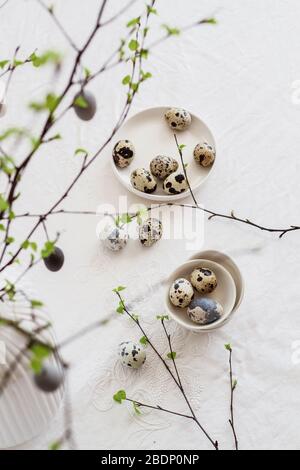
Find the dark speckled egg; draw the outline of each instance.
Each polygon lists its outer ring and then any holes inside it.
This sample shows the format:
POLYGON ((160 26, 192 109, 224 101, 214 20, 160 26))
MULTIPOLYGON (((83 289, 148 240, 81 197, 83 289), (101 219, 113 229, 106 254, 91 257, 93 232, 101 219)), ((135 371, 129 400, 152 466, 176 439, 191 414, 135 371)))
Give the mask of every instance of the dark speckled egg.
POLYGON ((135 148, 133 144, 128 140, 122 140, 118 142, 117 143, 113 150, 113 158, 116 165, 120 168, 125 168, 129 166, 133 159, 135 155, 135 148))
POLYGON ((195 298, 190 304, 187 310, 187 314, 192 321, 198 324, 203 326, 205 325, 209 325, 217 321, 222 317, 223 313, 223 308, 221 304, 214 299, 206 298, 195 298))

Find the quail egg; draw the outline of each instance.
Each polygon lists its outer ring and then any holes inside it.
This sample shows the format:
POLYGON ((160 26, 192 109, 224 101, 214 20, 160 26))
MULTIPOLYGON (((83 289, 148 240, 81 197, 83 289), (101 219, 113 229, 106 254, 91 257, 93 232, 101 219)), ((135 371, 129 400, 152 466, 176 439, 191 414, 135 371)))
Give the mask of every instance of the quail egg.
POLYGON ((191 302, 194 296, 194 292, 193 288, 191 284, 188 280, 184 278, 180 278, 175 281, 172 285, 169 292, 169 297, 172 304, 177 307, 184 308, 188 306, 191 302))
POLYGON ((65 258, 63 252, 60 248, 56 246, 51 254, 47 257, 43 259, 44 263, 48 270, 55 272, 59 271, 63 266, 65 258))
POLYGON ((202 167, 207 167, 213 164, 215 160, 216 154, 215 148, 211 145, 209 144, 205 141, 203 141, 196 146, 194 150, 194 157, 195 161, 199 163, 202 167))
POLYGON ((137 369, 141 367, 145 363, 146 359, 146 351, 142 346, 138 345, 131 341, 123 342, 119 345, 119 350, 118 354, 122 364, 133 369, 137 369))
POLYGON ((116 252, 122 250, 127 244, 129 237, 128 232, 126 228, 118 227, 112 224, 108 224, 103 230, 100 235, 101 238, 105 247, 110 250, 116 252))
POLYGON ((125 168, 129 166, 133 159, 135 155, 135 149, 133 144, 128 140, 120 140, 115 146, 113 152, 113 158, 116 165, 120 168, 125 168))
POLYGON ((94 96, 91 92, 90 92, 86 90, 80 92, 80 93, 76 95, 73 106, 76 114, 80 119, 85 121, 89 121, 95 116, 97 109, 97 104, 96 100, 94 96))
POLYGON ((153 193, 157 188, 157 184, 156 181, 151 173, 147 170, 143 168, 139 168, 132 172, 131 177, 131 183, 134 188, 142 192, 149 194, 153 193))
POLYGON ((191 275, 191 283, 199 293, 203 294, 208 293, 212 293, 215 289, 217 286, 217 279, 215 273, 211 270, 207 268, 203 267, 204 268, 199 268, 194 270, 191 275))
POLYGON ((190 304, 187 310, 187 314, 192 321, 201 325, 208 325, 213 323, 220 319, 223 314, 223 308, 221 304, 215 300, 208 298, 195 298, 190 304))
POLYGON ((190 113, 184 109, 178 108, 170 108, 165 114, 165 118, 171 129, 176 130, 182 131, 188 128, 191 124, 192 119, 190 113))
POLYGON ((163 180, 178 169, 178 163, 174 158, 165 156, 159 155, 152 160, 150 164, 150 169, 152 174, 158 178, 162 180, 163 180))
POLYGON ((163 229, 161 221, 157 219, 153 218, 149 218, 140 226, 139 231, 139 238, 143 246, 148 247, 150 247, 161 239, 163 231, 163 229))
POLYGON ((51 364, 45 364, 42 368, 41 373, 34 375, 34 382, 37 387, 44 392, 48 393, 52 393, 59 389, 63 385, 64 379, 64 375, 62 369, 55 366, 51 364))
POLYGON ((185 192, 188 188, 188 183, 183 172, 180 171, 178 172, 173 173, 164 180, 163 187, 164 192, 168 194, 174 195, 179 194, 185 192))

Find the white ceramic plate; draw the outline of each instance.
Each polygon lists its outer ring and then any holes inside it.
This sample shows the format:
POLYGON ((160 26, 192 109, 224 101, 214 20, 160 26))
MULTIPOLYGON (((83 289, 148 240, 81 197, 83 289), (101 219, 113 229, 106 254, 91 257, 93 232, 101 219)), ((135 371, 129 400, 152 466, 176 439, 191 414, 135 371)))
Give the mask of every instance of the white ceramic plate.
POLYGON ((210 260, 203 259, 199 260, 191 260, 178 267, 170 276, 166 291, 165 304, 166 310, 169 315, 182 326, 193 331, 206 332, 216 328, 220 325, 223 324, 225 319, 229 317, 234 307, 236 299, 236 285, 230 273, 221 265, 210 260), (169 291, 172 284, 175 280, 182 277, 189 280, 192 271, 199 267, 206 267, 214 271, 218 280, 218 287, 210 294, 206 294, 202 296, 195 291, 195 297, 207 297, 219 301, 223 307, 224 311, 222 318, 216 322, 210 325, 200 326, 193 322, 188 316, 185 309, 177 308, 170 302, 169 295, 169 291))
MULTIPOLYGON (((185 198, 189 195, 189 190, 179 195, 168 195, 162 191, 162 182, 158 181, 158 187, 155 193, 150 194, 146 194, 133 188, 130 182, 130 175, 137 168, 144 168, 149 170, 151 160, 158 155, 163 155, 170 156, 176 159, 181 166, 180 157, 176 145, 174 137, 174 131, 170 129, 165 120, 164 114, 168 107, 155 107, 140 112, 129 119, 118 132, 113 140, 110 152, 111 154, 116 143, 120 140, 129 140, 134 144, 136 151, 136 155, 130 166, 122 170, 116 166, 111 155, 111 160, 114 173, 125 188, 138 196, 155 201, 163 201, 168 202, 185 198)), ((184 161, 188 164, 187 169, 187 173, 192 190, 196 191, 206 180, 215 164, 207 168, 202 167, 194 161, 193 152, 195 147, 201 140, 205 140, 209 143, 215 146, 215 141, 211 132, 205 123, 198 117, 192 114, 192 125, 185 131, 176 131, 179 143, 187 146, 184 150, 184 161)))

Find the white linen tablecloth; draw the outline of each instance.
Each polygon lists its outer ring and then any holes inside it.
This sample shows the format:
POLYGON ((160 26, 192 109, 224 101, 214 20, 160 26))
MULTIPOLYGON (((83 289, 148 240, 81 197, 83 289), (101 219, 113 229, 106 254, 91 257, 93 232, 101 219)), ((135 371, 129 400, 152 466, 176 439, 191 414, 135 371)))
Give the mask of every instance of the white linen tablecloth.
MULTIPOLYGON (((298 0, 184 0, 158 0, 159 17, 154 19, 154 35, 159 34, 159 22, 173 25, 188 24, 194 20, 214 15, 218 20, 218 26, 203 26, 163 43, 150 57, 147 68, 154 76, 142 88, 132 110, 136 112, 147 107, 170 104, 184 106, 199 115, 211 128, 217 141, 218 157, 214 174, 197 196, 206 208, 228 213, 234 208, 237 215, 274 228, 300 224, 299 139, 300 105, 297 94, 300 77, 300 37, 299 26, 300 4, 298 0)), ((234 448, 229 423, 228 353, 224 349, 224 343, 231 343, 234 349, 234 372, 238 380, 235 402, 236 424, 241 449, 300 449, 300 405, 299 401, 300 369, 300 302, 299 293, 300 233, 293 233, 280 240, 275 236, 234 222, 216 219, 205 222, 204 248, 218 249, 231 255, 241 268, 246 281, 246 297, 233 321, 214 333, 199 336, 183 330, 171 321, 168 326, 174 335, 174 344, 183 381, 201 422, 219 442, 221 450, 234 448)), ((145 367, 136 373, 122 369, 116 358, 117 345, 126 339, 139 340, 141 335, 127 319, 116 315, 114 320, 66 348, 63 355, 71 363, 70 384, 74 426, 78 448, 86 449, 211 449, 210 444, 192 422, 154 411, 136 417, 130 406, 113 404, 112 395, 124 387, 130 397, 184 412, 186 409, 179 392, 149 349, 145 367)), ((190 256, 184 240, 163 241, 152 250, 146 250, 134 243, 117 255, 100 248, 96 235, 97 218, 60 215, 49 219, 49 230, 52 236, 61 231, 60 244, 66 255, 65 267, 55 275, 40 265, 29 273, 25 283, 46 305, 59 339, 63 339, 88 324, 114 311, 117 301, 111 290, 118 285, 127 285, 125 295, 134 311, 138 312, 162 353, 167 353, 167 345, 155 316, 164 312, 164 286, 152 288, 190 256)), ((98 147, 109 133, 121 109, 125 92, 120 83, 127 69, 120 66, 102 77, 90 87, 97 97, 99 109, 92 123, 83 123, 72 113, 58 128, 64 139, 45 147, 29 169, 22 185, 23 199, 17 210, 43 211, 54 201, 72 179, 81 164, 73 155, 76 147, 85 147, 91 152, 98 147)), ((34 1, 12 0, 0 13, 0 59, 11 57, 16 46, 21 45, 20 56, 26 56, 35 49, 60 49, 65 53, 66 69, 55 89, 64 84, 73 53, 46 13, 34 1)), ((102 203, 118 204, 119 195, 126 195, 125 190, 113 176, 108 158, 99 158, 80 181, 63 206, 68 209, 95 210, 102 203)), ((39 98, 53 87, 50 68, 34 72, 29 65, 15 74, 8 96, 8 115, 1 120, 1 128, 31 122, 32 115, 25 105, 39 98)), ((99 1, 57 0, 56 12, 67 30, 78 43, 82 43, 94 23, 99 1)), ((141 2, 115 24, 101 31, 84 61, 93 71, 124 33, 124 23, 138 12, 145 2, 141 2)), ((63 409, 42 435, 19 448, 46 449, 63 431, 63 409)), ((110 0, 107 17, 121 6, 124 1, 110 0)), ((19 223, 18 229, 21 233, 29 226, 28 221, 19 223)), ((35 238, 42 243, 44 236, 42 229, 35 238)), ((129 202, 142 202, 128 193, 129 202)))

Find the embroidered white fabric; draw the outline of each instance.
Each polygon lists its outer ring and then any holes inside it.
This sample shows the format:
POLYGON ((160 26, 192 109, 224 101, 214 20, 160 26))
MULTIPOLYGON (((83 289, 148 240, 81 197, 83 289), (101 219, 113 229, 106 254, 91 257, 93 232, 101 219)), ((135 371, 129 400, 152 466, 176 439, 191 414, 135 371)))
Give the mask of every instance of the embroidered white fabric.
MULTIPOLYGON (((184 106, 197 114, 211 127, 217 142, 217 162, 213 175, 197 196, 206 208, 228 213, 234 209, 238 215, 274 228, 300 224, 299 148, 299 126, 300 112, 297 83, 300 79, 299 56, 299 23, 300 5, 297 0, 207 0, 157 1, 160 17, 154 19, 154 35, 160 35, 160 23, 179 25, 215 15, 219 25, 195 28, 162 44, 152 52, 146 67, 154 76, 142 88, 131 112, 158 105, 184 106)), ((299 395, 300 339, 299 292, 300 234, 296 232, 280 240, 276 236, 230 221, 215 219, 205 223, 204 247, 225 251, 234 258, 244 274, 246 285, 245 300, 232 322, 214 333, 199 336, 183 330, 172 322, 168 323, 178 358, 178 366, 188 394, 202 423, 224 450, 234 448, 229 423, 229 402, 228 355, 223 345, 230 342, 234 349, 234 372, 238 379, 235 407, 238 436, 243 449, 300 449, 299 395)), ((75 435, 78 447, 85 449, 210 449, 210 444, 191 421, 154 411, 144 411, 141 417, 135 415, 131 406, 114 404, 111 397, 118 389, 125 389, 129 397, 182 412, 187 411, 180 394, 149 348, 144 368, 136 372, 122 368, 116 357, 117 344, 126 340, 138 340, 142 336, 126 318, 114 314, 114 320, 64 349, 64 357, 71 363, 70 385, 75 435)), ((167 354, 167 344, 155 315, 163 313, 165 286, 159 282, 191 255, 184 240, 163 241, 149 251, 132 240, 126 250, 116 254, 104 251, 96 237, 97 218, 86 216, 57 215, 49 220, 49 232, 53 238, 57 231, 61 232, 60 245, 66 256, 64 268, 56 274, 51 273, 41 264, 29 273, 26 280, 46 305, 60 340, 114 311, 118 301, 111 290, 118 285, 127 285, 124 294, 162 353, 167 354)), ((17 212, 46 210, 66 188, 81 164, 80 156, 74 157, 74 149, 84 147, 91 153, 99 147, 109 133, 123 105, 124 91, 120 84, 128 69, 120 67, 106 73, 90 87, 98 100, 98 113, 91 123, 80 122, 72 111, 55 130, 64 138, 45 146, 26 173, 22 187, 23 197, 17 202, 17 212)), ((61 49, 70 67, 73 53, 46 13, 33 1, 15 0, 0 10, 1 32, 0 59, 11 57, 16 46, 21 43, 20 58, 36 50, 61 49)), ((50 67, 35 70, 29 65, 16 72, 7 97, 7 115, 0 120, 1 129, 11 126, 34 125, 36 119, 25 105, 64 85, 68 70, 53 84, 50 67)), ((64 209, 93 210, 103 204, 117 205, 119 196, 127 194, 114 177, 107 153, 91 167, 64 203, 64 209)), ((78 45, 83 42, 94 22, 99 1, 64 0, 55 2, 55 12, 78 45)), ((137 5, 115 23, 99 32, 94 45, 84 59, 84 65, 95 71, 109 50, 117 46, 122 24, 140 11, 145 2, 138 0, 137 5)), ((20 448, 44 449, 62 434, 63 412, 49 426, 48 431, 20 448)), ((112 0, 107 7, 106 18, 125 2, 112 0)), ((29 223, 28 219, 18 224, 18 237, 28 231, 29 223)), ((35 239, 42 245, 45 236, 41 229, 35 239)), ((129 203, 142 202, 128 193, 129 203)))

